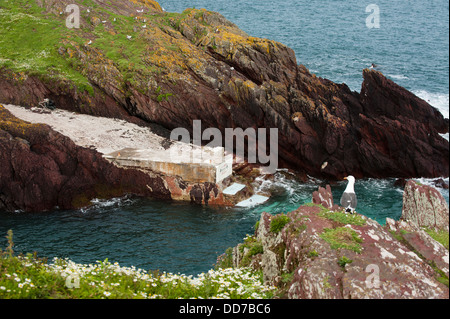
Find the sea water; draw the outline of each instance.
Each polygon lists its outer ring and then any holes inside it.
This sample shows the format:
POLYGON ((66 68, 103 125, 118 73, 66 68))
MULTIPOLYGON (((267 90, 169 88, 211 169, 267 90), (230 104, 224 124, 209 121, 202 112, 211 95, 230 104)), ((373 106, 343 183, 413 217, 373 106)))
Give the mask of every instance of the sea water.
MULTIPOLYGON (((317 75, 339 83, 345 83, 354 91, 360 91, 363 69, 375 63, 383 74, 427 101, 441 111, 446 118, 449 114, 449 3, 445 0, 377 1, 285 0, 272 1, 224 0, 159 0, 160 4, 169 12, 180 12, 189 7, 203 8, 219 12, 250 35, 279 41, 294 49, 298 62, 317 75), (365 10, 370 3, 379 7, 380 28, 367 28, 366 19, 371 13, 365 10)), ((93 202, 91 207, 82 210, 60 211, 32 214, 18 213, 0 213, 0 235, 12 228, 16 252, 35 252, 44 257, 66 257, 78 263, 90 263, 107 258, 124 266, 135 266, 139 268, 194 275, 211 269, 218 256, 228 248, 241 242, 246 235, 254 233, 254 225, 264 210, 274 214, 290 212, 310 200, 314 191, 325 182, 312 178, 306 183, 299 182, 289 171, 279 170, 273 180, 264 182, 260 189, 272 191, 273 195, 264 205, 247 208, 227 208, 127 197, 93 202)), ((401 214, 403 188, 394 185, 395 179, 365 179, 356 181, 355 188, 358 198, 358 212, 368 216, 383 224, 387 217, 398 219, 401 214)), ((345 188, 344 181, 330 185, 336 202, 345 188)), ((431 179, 417 179, 423 184, 433 185, 431 179)), ((449 192, 439 188, 445 199, 449 202, 449 192)), ((1 236, 0 247, 6 247, 6 240, 1 236)))

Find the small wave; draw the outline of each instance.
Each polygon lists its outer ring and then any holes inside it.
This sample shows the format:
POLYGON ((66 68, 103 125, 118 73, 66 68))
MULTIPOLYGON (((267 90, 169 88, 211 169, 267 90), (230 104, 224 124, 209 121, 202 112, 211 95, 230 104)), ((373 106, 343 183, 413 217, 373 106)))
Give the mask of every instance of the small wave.
MULTIPOLYGON (((415 181, 420 183, 421 184, 429 186, 431 186, 435 187, 435 182, 439 179, 437 178, 414 178, 415 181)), ((445 177, 447 178, 442 178, 443 181, 448 184, 449 182, 449 177, 445 177)))
POLYGON ((96 198, 91 200, 91 205, 85 208, 80 209, 81 213, 86 213, 92 211, 98 211, 98 209, 103 208, 113 208, 122 207, 126 205, 132 204, 134 201, 128 196, 122 196, 124 197, 120 197, 109 199, 100 199, 96 198))
POLYGON ((91 200, 92 205, 95 206, 104 208, 105 207, 110 207, 118 205, 123 200, 122 198, 118 198, 108 199, 107 200, 95 198, 96 199, 91 200))
POLYGON ((397 75, 393 74, 395 75, 386 75, 389 77, 395 80, 401 80, 410 79, 406 76, 402 75, 397 75))
POLYGON ((278 169, 276 173, 274 174, 273 179, 266 179, 263 177, 258 177, 254 180, 260 184, 256 190, 256 194, 259 191, 273 191, 277 189, 280 189, 287 194, 291 196, 302 187, 306 187, 310 186, 318 180, 312 180, 305 183, 301 183, 296 179, 296 175, 290 171, 286 169, 278 169))

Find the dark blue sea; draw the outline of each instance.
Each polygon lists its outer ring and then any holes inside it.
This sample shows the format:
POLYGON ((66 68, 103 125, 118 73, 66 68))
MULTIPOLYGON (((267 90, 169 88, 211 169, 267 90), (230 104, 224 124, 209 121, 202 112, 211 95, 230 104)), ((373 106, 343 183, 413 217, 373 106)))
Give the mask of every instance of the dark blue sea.
MULTIPOLYGON (((340 83, 346 83, 353 91, 360 91, 363 69, 375 63, 385 75, 429 102, 443 113, 445 117, 449 117, 449 4, 447 0, 378 0, 374 2, 359 1, 301 0, 288 1, 248 0, 161 0, 160 4, 169 12, 181 12, 188 7, 203 8, 219 12, 249 34, 282 42, 295 50, 298 64, 303 64, 318 76, 340 83), (379 7, 379 28, 367 28, 366 19, 371 13, 365 10, 372 3, 379 7)), ((312 192, 324 182, 312 179, 307 183, 301 183, 286 171, 279 171, 273 181, 262 184, 275 194, 266 204, 251 208, 220 208, 125 197, 104 201, 94 201, 92 207, 81 210, 30 214, 20 213, 0 213, 0 248, 7 245, 3 236, 9 228, 14 231, 15 252, 36 252, 43 257, 66 257, 78 263, 90 263, 107 258, 124 266, 134 266, 148 270, 157 270, 194 275, 211 269, 217 257, 229 247, 237 245, 248 234, 253 234, 255 224, 264 210, 275 214, 290 211, 311 200, 312 192)), ((384 224, 386 217, 400 218, 402 205, 402 188, 394 186, 395 179, 375 180, 356 180, 355 190, 358 196, 358 211, 384 224)), ((331 186, 335 200, 339 199, 346 184, 340 183, 331 186)), ((448 202, 449 190, 439 189, 448 202)), ((433 184, 429 179, 418 179, 422 184, 433 184)))

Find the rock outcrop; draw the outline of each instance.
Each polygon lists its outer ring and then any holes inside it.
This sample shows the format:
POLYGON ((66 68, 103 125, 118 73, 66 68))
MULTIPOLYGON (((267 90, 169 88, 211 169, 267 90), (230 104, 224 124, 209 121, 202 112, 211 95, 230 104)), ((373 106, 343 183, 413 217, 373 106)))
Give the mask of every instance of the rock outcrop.
POLYGON ((171 194, 162 177, 156 175, 152 176, 139 170, 119 168, 107 161, 97 151, 77 146, 67 137, 42 124, 30 124, 14 117, 10 112, 0 105, 0 210, 15 211, 39 211, 50 210, 57 206, 62 209, 80 208, 89 205, 92 198, 109 198, 132 194, 163 199, 171 199, 171 194))
POLYGON ((218 13, 189 8, 180 14, 165 13, 155 1, 112 1, 107 5, 97 0, 88 8, 80 1, 35 1, 44 11, 35 17, 37 21, 50 19, 61 22, 60 30, 56 27, 48 32, 62 32, 49 53, 65 72, 51 67, 51 72, 41 73, 32 69, 25 71, 13 68, 14 62, 5 57, 2 61, 9 61, 8 67, 0 68, 0 102, 22 105, 36 105, 45 98, 51 98, 60 108, 102 116, 117 117, 131 121, 157 123, 170 130, 177 127, 192 129, 193 119, 201 119, 203 128, 214 127, 224 133, 225 128, 278 128, 278 144, 279 166, 295 169, 300 174, 334 180, 351 174, 357 177, 432 177, 449 176, 449 143, 438 134, 448 132, 448 121, 435 108, 374 70, 364 69, 361 93, 353 92, 344 84, 337 84, 313 75, 303 66, 298 64, 293 50, 278 42, 251 37, 218 13), (67 33, 65 26, 65 15, 59 15, 69 3, 79 4, 81 14, 81 28, 67 33))
POLYGON ((426 227, 436 229, 444 229, 448 231, 449 227, 449 210, 448 205, 441 193, 436 189, 427 185, 422 185, 412 180, 410 180, 406 183, 403 195, 403 199, 402 218, 415 224, 420 227, 426 227))
MULTIPOLYGON (((278 297, 297 299, 356 299, 449 298, 448 282, 449 256, 448 249, 414 224, 388 219, 387 225, 382 226, 375 221, 358 214, 349 215, 339 211, 332 211, 321 205, 309 204, 289 213, 274 216, 268 213, 263 213, 255 228, 255 234, 234 248, 232 254, 235 267, 249 266, 255 269, 261 269, 266 282, 274 284, 279 288, 278 297)), ((321 190, 322 197, 332 199, 331 192, 328 187, 321 190)))

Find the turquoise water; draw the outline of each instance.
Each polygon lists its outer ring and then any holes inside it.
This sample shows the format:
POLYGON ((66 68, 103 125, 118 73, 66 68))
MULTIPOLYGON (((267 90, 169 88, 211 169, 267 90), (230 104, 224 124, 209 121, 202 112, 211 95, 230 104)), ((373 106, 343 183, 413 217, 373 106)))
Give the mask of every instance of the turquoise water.
MULTIPOLYGON (((384 74, 428 101, 448 117, 449 101, 449 3, 443 0, 417 1, 377 1, 380 11, 380 29, 367 29, 365 22, 367 15, 364 8, 372 2, 319 0, 305 1, 252 1, 160 0, 161 5, 168 11, 180 12, 189 7, 204 8, 221 13, 251 35, 276 40, 295 49, 298 63, 303 64, 319 76, 341 83, 345 82, 352 90, 359 91, 362 81, 362 69, 376 63, 384 74)), ((289 174, 279 171, 273 181, 264 184, 262 188, 269 187, 274 194, 268 202, 260 206, 247 209, 207 207, 134 198, 123 198, 96 202, 88 209, 72 211, 57 211, 37 214, 5 213, 0 214, 0 248, 7 244, 2 234, 12 228, 17 252, 36 252, 43 257, 67 257, 76 262, 89 263, 107 258, 122 265, 177 273, 196 274, 210 269, 219 255, 254 231, 253 227, 263 211, 274 213, 288 212, 311 200, 311 195, 323 181, 313 180, 302 184, 289 174)), ((376 180, 357 180, 355 190, 358 196, 358 211, 382 223, 386 217, 400 218, 402 203, 402 189, 394 186, 394 179, 376 180)), ((338 200, 345 187, 345 183, 332 184, 333 197, 338 200)), ((440 190, 448 202, 449 198, 448 190, 440 190)), ((431 184, 431 180, 419 179, 423 184, 431 184)))

